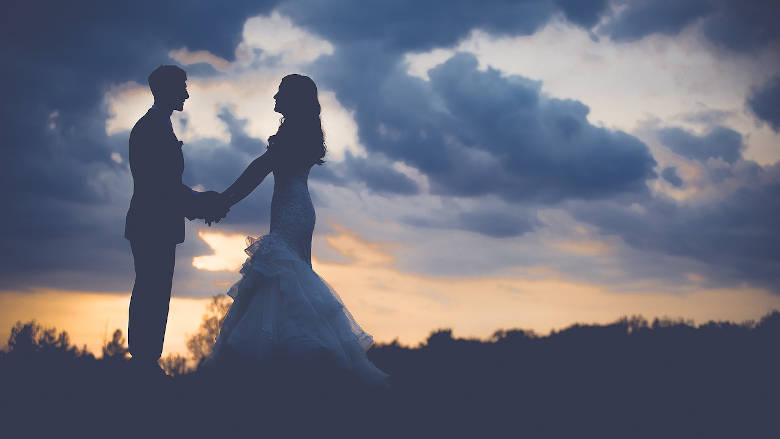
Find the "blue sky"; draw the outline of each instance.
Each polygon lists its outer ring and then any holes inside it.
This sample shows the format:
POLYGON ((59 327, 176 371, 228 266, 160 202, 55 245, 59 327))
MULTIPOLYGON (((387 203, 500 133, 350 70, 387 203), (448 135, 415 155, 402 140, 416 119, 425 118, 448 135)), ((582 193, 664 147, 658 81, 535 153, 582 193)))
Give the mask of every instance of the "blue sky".
MULTIPOLYGON (((484 2, 231 2, 229 7, 210 2, 137 2, 127 5, 6 2, 0 52, 7 65, 2 72, 2 182, 5 216, 0 233, 0 290, 9 298, 36 291, 91 292, 126 295, 132 284, 132 260, 122 230, 132 185, 127 162, 127 132, 152 102, 144 79, 158 64, 177 63, 188 71, 191 98, 174 118, 174 128, 185 144, 186 184, 222 191, 265 146, 279 123, 271 99, 282 76, 294 72, 310 75, 319 86, 328 149, 327 164, 312 171, 311 188, 318 216, 314 245, 315 268, 336 287, 359 320, 382 337, 415 340, 439 325, 476 335, 509 325, 544 330, 576 321, 602 320, 632 313, 709 318, 751 318, 779 306, 780 236, 776 224, 780 214, 780 31, 774 22, 780 10, 774 1, 612 1, 531 0, 484 2)), ((204 298, 226 291, 242 261, 242 236, 266 233, 272 184, 270 179, 211 230, 196 221, 187 225, 187 241, 178 248, 174 296, 204 298)))

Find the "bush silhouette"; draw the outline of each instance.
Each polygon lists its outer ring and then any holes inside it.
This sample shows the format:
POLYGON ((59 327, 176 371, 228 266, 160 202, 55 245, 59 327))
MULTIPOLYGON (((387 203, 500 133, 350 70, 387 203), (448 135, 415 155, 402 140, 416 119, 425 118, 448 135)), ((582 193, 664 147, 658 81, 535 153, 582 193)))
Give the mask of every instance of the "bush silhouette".
POLYGON ((215 342, 232 301, 227 295, 218 295, 213 297, 207 306, 207 310, 202 319, 202 321, 197 333, 190 337, 187 342, 187 348, 195 364, 199 365, 211 354, 213 346, 215 342))
MULTIPOLYGON (((332 374, 319 363, 295 364, 280 360, 259 363, 229 362, 215 369, 189 370, 183 356, 168 356, 160 364, 172 378, 169 382, 139 382, 117 358, 127 358, 122 331, 115 331, 100 360, 71 345, 66 334, 33 322, 15 324, 6 352, 0 358, 0 396, 5 424, 3 434, 19 427, 26 434, 8 436, 44 436, 30 432, 30 428, 60 435, 72 431, 55 422, 40 423, 30 418, 81 419, 86 413, 95 414, 109 432, 133 418, 155 423, 155 432, 177 437, 220 437, 229 429, 241 436, 292 437, 315 434, 324 437, 561 437, 646 438, 669 437, 776 437, 776 414, 780 412, 780 312, 775 311, 758 320, 742 323, 708 322, 698 326, 681 319, 656 319, 650 322, 639 316, 626 317, 605 325, 576 324, 543 336, 521 329, 497 330, 486 340, 455 337, 450 329, 435 330, 420 346, 412 347, 393 342, 373 346, 368 356, 379 367, 392 375, 392 388, 386 392, 365 389, 341 375, 332 374)), ((214 299, 195 342, 197 358, 204 358, 223 314, 219 300, 214 299)), ((141 427, 140 437, 149 432, 141 427)))
POLYGON ((159 362, 160 366, 167 375, 172 376, 178 376, 183 375, 191 371, 191 369, 188 364, 187 358, 178 354, 170 354, 160 359, 159 362))
POLYGON ((102 348, 102 358, 106 360, 120 361, 129 359, 129 349, 127 345, 121 329, 116 329, 113 333, 111 340, 106 342, 102 348))
POLYGON ((79 357, 91 356, 84 345, 81 349, 72 345, 68 334, 64 330, 58 333, 55 327, 44 327, 34 320, 24 323, 17 321, 11 330, 8 342, 8 356, 28 358, 35 356, 58 357, 63 359, 79 357))

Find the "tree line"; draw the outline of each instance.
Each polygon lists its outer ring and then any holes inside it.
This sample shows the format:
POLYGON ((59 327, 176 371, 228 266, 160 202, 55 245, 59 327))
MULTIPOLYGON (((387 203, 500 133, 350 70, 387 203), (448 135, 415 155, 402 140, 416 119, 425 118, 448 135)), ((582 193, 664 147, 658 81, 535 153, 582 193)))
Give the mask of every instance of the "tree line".
MULTIPOLYGON (((209 354, 230 301, 222 295, 212 300, 199 328, 187 341, 189 356, 174 355, 161 359, 161 366, 173 377, 169 387, 155 385, 151 390, 131 378, 124 368, 128 358, 126 339, 118 328, 104 344, 100 358, 71 342, 67 333, 33 322, 15 323, 5 349, 0 352, 0 413, 15 426, 28 416, 61 417, 64 423, 84 412, 96 413, 101 420, 122 423, 128 414, 158 408, 173 436, 221 436, 226 418, 233 427, 253 432, 260 425, 307 426, 338 429, 347 425, 368 437, 489 437, 778 437, 777 417, 780 407, 780 312, 774 311, 757 320, 738 323, 713 321, 697 325, 685 319, 646 319, 640 316, 625 317, 604 325, 576 324, 543 336, 524 329, 500 329, 486 339, 455 337, 450 329, 435 330, 419 346, 403 346, 396 341, 371 347, 368 358, 392 377, 392 389, 378 393, 357 387, 314 364, 233 364, 212 372, 197 367, 209 354), (314 417, 318 422, 299 422, 314 417)), ((28 422, 24 428, 45 428, 61 424, 28 422)))

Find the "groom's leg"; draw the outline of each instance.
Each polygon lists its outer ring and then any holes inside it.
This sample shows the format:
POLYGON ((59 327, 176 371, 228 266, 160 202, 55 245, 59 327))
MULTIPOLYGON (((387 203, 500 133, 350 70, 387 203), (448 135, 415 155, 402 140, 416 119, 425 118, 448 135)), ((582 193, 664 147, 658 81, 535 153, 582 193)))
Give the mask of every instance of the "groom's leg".
POLYGON ((134 259, 136 276, 131 298, 129 312, 128 340, 130 352, 134 359, 146 362, 156 362, 160 357, 162 350, 167 320, 175 260, 175 244, 162 244, 146 242, 131 242, 131 247, 134 259))

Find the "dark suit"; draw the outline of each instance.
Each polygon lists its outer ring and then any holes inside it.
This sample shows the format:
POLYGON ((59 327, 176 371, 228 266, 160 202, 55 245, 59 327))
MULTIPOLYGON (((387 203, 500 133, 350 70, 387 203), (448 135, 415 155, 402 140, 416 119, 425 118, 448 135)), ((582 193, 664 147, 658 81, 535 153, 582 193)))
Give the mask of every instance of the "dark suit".
POLYGON ((176 245, 184 241, 184 217, 197 217, 200 203, 199 195, 181 182, 184 164, 181 146, 172 129, 168 115, 152 107, 135 125, 131 132, 129 142, 129 159, 134 185, 134 191, 126 219, 125 236, 130 242, 133 254, 136 276, 131 298, 129 313, 128 339, 130 351, 134 359, 151 362, 157 360, 161 355, 170 299, 176 245))

